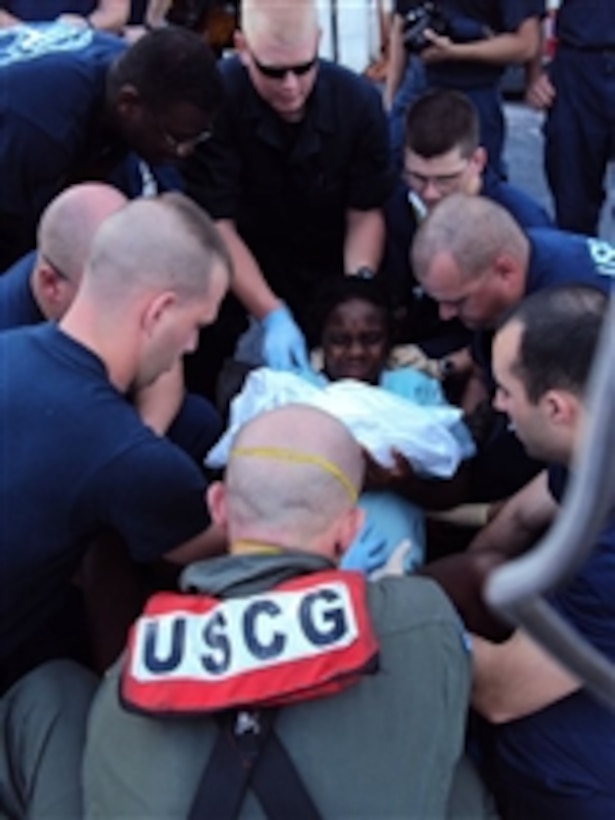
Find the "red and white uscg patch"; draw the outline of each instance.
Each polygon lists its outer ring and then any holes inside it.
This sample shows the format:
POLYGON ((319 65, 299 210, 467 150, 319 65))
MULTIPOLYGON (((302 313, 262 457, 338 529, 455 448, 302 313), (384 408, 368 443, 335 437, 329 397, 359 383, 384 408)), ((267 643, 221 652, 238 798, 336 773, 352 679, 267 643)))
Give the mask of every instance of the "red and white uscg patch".
POLYGON ((242 598, 222 600, 200 595, 157 594, 150 599, 143 614, 132 628, 122 677, 121 694, 127 706, 148 712, 163 713, 193 713, 212 712, 230 708, 278 705, 332 693, 357 681, 360 675, 374 669, 378 651, 365 600, 365 580, 359 573, 329 570, 293 579, 266 592, 242 598))

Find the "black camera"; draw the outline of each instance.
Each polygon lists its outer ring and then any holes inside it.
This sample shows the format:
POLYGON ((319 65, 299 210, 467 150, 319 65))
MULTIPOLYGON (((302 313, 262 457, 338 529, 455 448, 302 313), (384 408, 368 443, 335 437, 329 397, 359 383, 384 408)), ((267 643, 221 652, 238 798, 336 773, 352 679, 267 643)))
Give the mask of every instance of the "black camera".
POLYGON ((411 53, 419 53, 429 45, 429 41, 423 35, 428 28, 438 35, 450 35, 450 29, 448 20, 434 2, 424 2, 406 13, 403 22, 403 40, 405 48, 411 53))

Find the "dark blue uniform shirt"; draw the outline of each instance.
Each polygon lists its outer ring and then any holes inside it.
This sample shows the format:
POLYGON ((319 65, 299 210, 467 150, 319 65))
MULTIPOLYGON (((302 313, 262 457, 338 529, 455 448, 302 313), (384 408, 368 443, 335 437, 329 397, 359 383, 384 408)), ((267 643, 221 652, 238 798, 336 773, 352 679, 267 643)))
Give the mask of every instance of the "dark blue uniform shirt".
POLYGON ((1 7, 22 21, 50 21, 65 13, 71 13, 86 16, 96 9, 98 0, 4 0, 1 7))
POLYGON ((321 60, 304 119, 298 124, 285 123, 257 93, 238 58, 228 58, 220 63, 227 101, 216 122, 214 137, 199 148, 185 166, 188 193, 216 219, 233 219, 243 240, 254 254, 270 286, 297 312, 303 312, 315 285, 324 278, 344 273, 343 256, 347 209, 369 210, 383 205, 393 185, 387 125, 379 93, 369 82, 340 66, 321 60))
POLYGON ((559 41, 568 45, 582 49, 615 48, 615 9, 611 0, 564 0, 558 12, 556 20, 556 34, 559 41))
POLYGON ((18 261, 0 277, 0 331, 22 325, 37 324, 45 319, 33 296, 30 284, 30 277, 36 261, 36 252, 32 251, 18 261))
MULTIPOLYGON (((577 800, 570 814, 561 814, 561 807, 550 812, 545 807, 540 815, 546 819, 562 817, 604 818, 615 815, 615 716, 583 689, 528 716, 497 728, 498 758, 517 775, 527 791, 534 789, 540 801, 545 789, 562 799, 577 800)), ((570 585, 549 595, 550 603, 587 641, 604 654, 611 662, 615 660, 615 518, 605 525, 590 558, 570 585)), ((548 473, 550 493, 560 504, 567 479, 567 471, 562 466, 552 466, 548 473)))
POLYGON ((102 133, 100 119, 103 111, 106 75, 111 62, 127 47, 119 38, 85 29, 49 23, 17 28, 0 31, 0 117, 4 125, 0 130, 0 211, 35 223, 43 208, 82 165, 109 153, 112 144, 102 133))
POLYGON ((141 422, 134 407, 110 383, 102 360, 50 323, 0 333, 0 451, 3 457, 0 472, 0 674, 3 660, 28 642, 36 642, 37 634, 62 606, 76 567, 92 539, 108 529, 120 534, 134 560, 151 561, 203 531, 209 522, 203 498, 205 482, 201 472, 185 453, 163 438, 156 436, 141 422))

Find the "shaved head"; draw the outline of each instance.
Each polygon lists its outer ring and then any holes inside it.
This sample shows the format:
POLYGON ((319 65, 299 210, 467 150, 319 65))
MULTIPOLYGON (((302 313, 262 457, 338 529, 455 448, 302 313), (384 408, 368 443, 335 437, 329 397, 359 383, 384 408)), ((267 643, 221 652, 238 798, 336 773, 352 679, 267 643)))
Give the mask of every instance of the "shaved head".
POLYGON ((360 447, 343 424, 325 412, 308 406, 291 405, 264 413, 244 426, 235 438, 226 473, 227 517, 232 538, 246 538, 297 548, 316 538, 346 512, 353 509, 363 479, 364 463, 360 447))
POLYGON ((257 46, 263 38, 283 46, 293 45, 297 42, 308 37, 315 36, 318 30, 318 14, 315 0, 243 0, 241 16, 241 23, 242 29, 249 42, 257 46))
POLYGON ((463 277, 473 278, 481 274, 500 253, 508 253, 517 258, 526 259, 529 252, 529 244, 520 227, 506 210, 487 198, 459 193, 454 193, 442 200, 419 228, 412 246, 412 269, 421 282, 428 278, 431 263, 439 254, 450 254, 463 277))
POLYGON ((67 278, 76 284, 80 281, 95 233, 106 218, 120 210, 127 202, 126 197, 114 187, 101 183, 92 182, 73 186, 65 190, 53 200, 43 213, 38 228, 38 253, 67 278))
POLYGON ((171 289, 183 298, 202 296, 206 293, 212 270, 218 262, 230 275, 231 263, 227 249, 212 221, 204 211, 182 194, 172 193, 155 198, 133 200, 121 211, 108 219, 98 232, 93 243, 83 286, 97 302, 118 303, 131 299, 135 293, 160 289, 171 289))

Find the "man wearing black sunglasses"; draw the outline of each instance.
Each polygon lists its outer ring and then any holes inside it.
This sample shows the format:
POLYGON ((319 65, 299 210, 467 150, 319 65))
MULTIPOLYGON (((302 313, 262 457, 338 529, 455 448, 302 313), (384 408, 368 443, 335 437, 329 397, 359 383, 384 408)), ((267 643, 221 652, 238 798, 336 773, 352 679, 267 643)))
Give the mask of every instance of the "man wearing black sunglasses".
MULTIPOLYGON (((381 208, 392 184, 386 123, 379 94, 368 82, 353 73, 318 57, 320 33, 314 0, 245 0, 242 6, 242 30, 235 32, 236 57, 222 61, 221 69, 226 95, 212 140, 198 148, 184 167, 190 194, 215 218, 235 261, 234 295, 248 312, 262 323, 263 337, 262 353, 265 363, 281 369, 301 368, 306 362, 305 344, 300 326, 312 292, 323 278, 379 268, 385 230, 381 208)), ((223 321, 213 331, 218 337, 205 345, 210 364, 212 347, 222 354, 231 352, 245 315, 236 303, 227 307, 223 321)))

